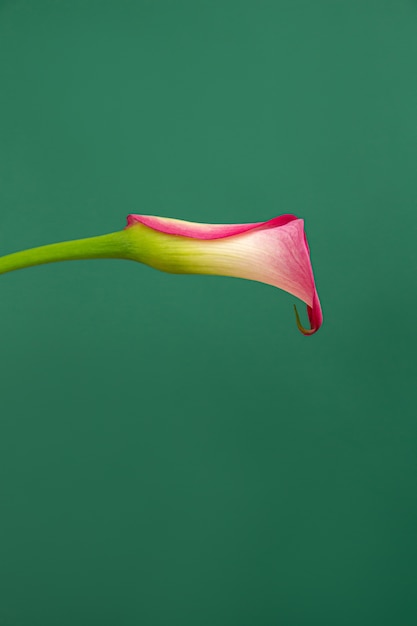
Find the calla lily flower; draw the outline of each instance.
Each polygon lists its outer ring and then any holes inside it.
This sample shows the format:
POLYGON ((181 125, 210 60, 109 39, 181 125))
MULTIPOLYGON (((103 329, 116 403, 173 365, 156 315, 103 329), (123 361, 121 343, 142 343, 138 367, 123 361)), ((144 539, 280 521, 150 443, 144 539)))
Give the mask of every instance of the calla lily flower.
POLYGON ((299 330, 306 335, 314 334, 322 325, 322 312, 315 284, 308 245, 303 220, 293 215, 283 215, 264 222, 240 224, 209 224, 195 223, 176 219, 133 214, 128 216, 126 228, 122 231, 97 237, 53 244, 0 257, 0 274, 26 267, 58 261, 94 258, 121 258, 138 261, 161 271, 179 274, 204 274, 237 277, 262 282, 279 288, 297 297, 306 304, 310 326, 308 330, 302 326, 296 307, 296 319, 299 330))

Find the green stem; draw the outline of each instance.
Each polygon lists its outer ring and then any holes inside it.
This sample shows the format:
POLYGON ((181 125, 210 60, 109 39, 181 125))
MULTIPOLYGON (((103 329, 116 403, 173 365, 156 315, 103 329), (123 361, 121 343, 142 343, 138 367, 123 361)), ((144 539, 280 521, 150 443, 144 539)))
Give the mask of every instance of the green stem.
POLYGON ((47 245, 30 249, 0 257, 0 274, 38 265, 62 261, 105 258, 124 258, 128 259, 132 258, 129 252, 129 242, 126 236, 126 230, 105 235, 77 240, 69 241, 47 245))

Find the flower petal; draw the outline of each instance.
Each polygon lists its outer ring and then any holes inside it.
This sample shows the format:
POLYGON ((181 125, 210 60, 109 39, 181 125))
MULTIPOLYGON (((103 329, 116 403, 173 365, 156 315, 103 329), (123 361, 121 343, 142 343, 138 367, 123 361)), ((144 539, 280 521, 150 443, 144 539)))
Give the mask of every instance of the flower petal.
POLYGON ((154 240, 151 249, 159 248, 148 260, 140 259, 156 268, 177 273, 189 273, 212 274, 238 277, 261 282, 280 288, 299 298, 306 303, 310 325, 310 329, 305 329, 301 324, 297 311, 296 316, 298 329, 306 336, 315 333, 322 324, 322 314, 314 279, 310 258, 310 253, 304 230, 304 221, 293 215, 288 214, 274 218, 268 221, 248 224, 201 224, 176 219, 139 215, 128 215, 128 229, 141 226, 141 231, 149 229, 155 233, 161 233, 162 237, 154 240))

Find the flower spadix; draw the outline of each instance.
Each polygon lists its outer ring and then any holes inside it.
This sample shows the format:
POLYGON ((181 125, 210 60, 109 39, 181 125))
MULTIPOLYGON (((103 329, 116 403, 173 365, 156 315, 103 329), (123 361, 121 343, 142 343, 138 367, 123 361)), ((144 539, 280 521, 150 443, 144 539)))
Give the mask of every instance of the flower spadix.
POLYGON ((288 292, 306 303, 310 329, 303 328, 296 309, 296 319, 299 330, 306 335, 314 334, 322 324, 322 313, 314 279, 309 250, 303 220, 293 215, 283 215, 265 222, 238 224, 206 224, 189 222, 176 219, 133 214, 128 216, 126 228, 122 231, 97 237, 48 245, 16 253, 0 258, 0 273, 56 261, 95 258, 121 258, 138 261, 161 271, 179 274, 204 274, 237 277, 269 284, 288 292))

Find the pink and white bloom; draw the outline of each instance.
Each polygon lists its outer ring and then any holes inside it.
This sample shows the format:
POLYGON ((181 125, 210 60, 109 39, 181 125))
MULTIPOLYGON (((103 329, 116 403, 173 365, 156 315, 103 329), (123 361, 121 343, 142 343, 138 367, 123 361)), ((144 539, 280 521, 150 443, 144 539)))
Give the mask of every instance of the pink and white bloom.
POLYGON ((279 288, 295 296, 306 303, 310 329, 305 329, 301 324, 297 311, 296 316, 298 328, 304 335, 311 335, 319 329, 322 323, 322 312, 315 284, 307 240, 304 229, 304 221, 293 215, 283 215, 264 222, 244 224, 205 224, 152 216, 131 214, 127 219, 128 224, 125 231, 129 238, 130 252, 129 257, 163 271, 174 273, 203 274, 230 276, 262 282, 279 288))

